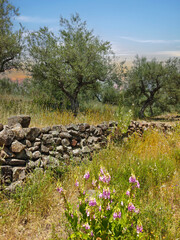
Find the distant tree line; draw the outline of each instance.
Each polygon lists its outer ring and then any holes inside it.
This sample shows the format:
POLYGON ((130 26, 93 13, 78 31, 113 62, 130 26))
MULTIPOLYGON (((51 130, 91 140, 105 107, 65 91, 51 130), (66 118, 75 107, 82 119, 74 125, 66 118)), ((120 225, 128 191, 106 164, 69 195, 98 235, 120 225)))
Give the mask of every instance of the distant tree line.
POLYGON ((116 105, 120 104, 128 108, 132 108, 138 117, 144 118, 147 115, 159 114, 166 111, 179 111, 180 95, 180 58, 171 58, 163 62, 157 61, 156 59, 150 60, 144 57, 136 57, 130 68, 127 68, 125 61, 119 64, 115 61, 110 42, 104 42, 94 35, 93 30, 88 30, 86 22, 83 22, 78 14, 72 15, 70 19, 60 18, 60 27, 59 36, 57 36, 45 26, 36 31, 23 34, 24 30, 21 26, 19 31, 13 31, 13 18, 19 15, 19 10, 12 5, 8 0, 0 0, 0 73, 13 68, 19 68, 27 70, 31 77, 21 84, 13 83, 9 80, 5 79, 0 79, 0 92, 4 92, 12 94, 22 94, 31 96, 36 96, 37 101, 43 101, 50 105, 55 106, 70 108, 76 116, 82 103, 90 101, 97 101, 116 105))

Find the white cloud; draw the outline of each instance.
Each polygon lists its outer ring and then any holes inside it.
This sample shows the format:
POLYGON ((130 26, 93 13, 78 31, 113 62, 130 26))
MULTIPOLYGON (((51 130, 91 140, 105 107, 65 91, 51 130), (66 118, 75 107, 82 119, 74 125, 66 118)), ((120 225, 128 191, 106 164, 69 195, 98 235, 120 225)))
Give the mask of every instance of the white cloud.
POLYGON ((161 40, 155 39, 150 39, 144 40, 146 39, 140 39, 132 37, 121 36, 118 38, 123 39, 125 39, 126 40, 135 42, 140 43, 149 43, 154 44, 163 43, 167 44, 168 43, 179 43, 180 41, 180 40, 165 40, 159 39, 161 40))
POLYGON ((25 16, 18 16, 17 15, 16 20, 19 21, 27 23, 51 23, 58 22, 58 19, 44 18, 37 17, 25 16))

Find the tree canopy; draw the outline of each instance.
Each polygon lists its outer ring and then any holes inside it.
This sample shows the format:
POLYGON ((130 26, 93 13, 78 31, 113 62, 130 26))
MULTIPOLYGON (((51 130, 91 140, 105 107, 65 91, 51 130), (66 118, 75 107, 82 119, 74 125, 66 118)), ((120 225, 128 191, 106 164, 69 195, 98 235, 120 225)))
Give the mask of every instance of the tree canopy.
POLYGON ((19 10, 9 3, 9 0, 0 0, 0 72, 4 72, 13 68, 17 68, 19 66, 20 62, 20 54, 22 50, 22 41, 21 43, 22 37, 22 32, 21 30, 13 32, 13 20, 12 22, 13 17, 15 17, 19 15, 19 10))
POLYGON ((127 98, 127 101, 129 101, 139 108, 139 116, 143 119, 145 110, 149 107, 152 116, 153 114, 153 110, 152 106, 160 103, 162 97, 164 97, 164 101, 167 105, 167 102, 171 100, 171 102, 176 101, 177 103, 180 97, 179 91, 177 87, 178 87, 180 83, 180 60, 177 58, 171 58, 164 62, 159 62, 155 59, 149 61, 144 57, 140 58, 137 56, 134 62, 132 67, 126 72, 125 77, 125 94, 127 98))
POLYGON ((45 27, 36 32, 34 32, 28 37, 29 57, 30 55, 28 69, 36 82, 40 82, 46 86, 49 84, 56 87, 60 91, 68 98, 71 104, 71 108, 75 115, 77 114, 79 105, 78 96, 81 91, 85 91, 89 88, 95 88, 97 83, 101 81, 106 81, 112 78, 114 74, 114 69, 110 59, 111 50, 111 46, 109 42, 103 42, 97 37, 93 35, 93 31, 87 29, 86 22, 82 21, 77 13, 76 15, 72 15, 70 20, 61 17, 60 22, 60 36, 56 36, 45 27))

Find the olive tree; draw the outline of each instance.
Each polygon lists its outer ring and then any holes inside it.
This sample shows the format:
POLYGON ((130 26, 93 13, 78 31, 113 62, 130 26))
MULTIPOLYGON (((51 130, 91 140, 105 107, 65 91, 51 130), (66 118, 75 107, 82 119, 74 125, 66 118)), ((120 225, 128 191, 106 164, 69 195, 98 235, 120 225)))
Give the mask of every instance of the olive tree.
POLYGON ((18 31, 13 31, 13 18, 19 15, 18 8, 17 8, 9 3, 9 0, 0 0, 0 73, 4 72, 13 68, 17 68, 19 66, 20 62, 20 55, 22 51, 23 46, 22 45, 22 33, 21 29, 18 31))
POLYGON ((173 59, 169 59, 165 62, 159 62, 155 59, 149 61, 144 57, 140 58, 137 56, 132 66, 126 73, 125 82, 126 82, 125 93, 126 97, 130 99, 131 102, 140 108, 139 117, 143 118, 145 110, 149 107, 150 109, 151 115, 153 115, 153 110, 152 106, 158 102, 163 95, 165 95, 167 101, 168 98, 173 98, 172 93, 176 98, 176 102, 179 97, 178 87, 176 88, 180 83, 180 63, 179 59, 175 58, 173 59))
POLYGON ((89 87, 93 88, 99 82, 106 81, 114 76, 113 65, 111 62, 111 46, 109 42, 104 42, 94 35, 92 30, 88 30, 86 22, 81 21, 80 16, 77 14, 71 16, 70 20, 60 17, 60 36, 55 36, 47 27, 41 28, 39 31, 31 33, 28 38, 29 59, 28 70, 36 82, 40 82, 42 86, 48 86, 49 90, 53 86, 55 86, 56 90, 61 91, 69 100, 71 104, 71 108, 74 114, 77 115, 79 104, 78 97, 81 91, 86 91, 89 87))

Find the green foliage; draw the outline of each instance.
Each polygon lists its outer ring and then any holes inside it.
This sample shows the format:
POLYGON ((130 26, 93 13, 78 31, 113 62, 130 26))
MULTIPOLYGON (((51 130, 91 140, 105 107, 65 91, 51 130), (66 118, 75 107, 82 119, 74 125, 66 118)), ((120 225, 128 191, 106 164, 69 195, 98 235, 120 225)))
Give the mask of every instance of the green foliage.
POLYGON ((124 93, 123 93, 125 105, 133 105, 138 109, 140 117, 144 117, 145 112, 149 107, 149 114, 152 115, 154 114, 153 110, 155 107, 155 112, 156 114, 166 110, 174 105, 178 106, 180 95, 178 87, 180 83, 180 63, 179 58, 169 59, 165 62, 159 62, 155 59, 148 61, 145 57, 141 58, 137 56, 132 66, 129 70, 125 69, 124 80, 124 93))
POLYGON ((22 43, 22 30, 17 31, 13 32, 13 25, 12 18, 18 16, 19 14, 18 9, 11 5, 9 0, 0 0, 0 50, 1 48, 0 55, 0 72, 3 72, 12 68, 16 68, 19 66, 20 62, 20 56, 22 49, 23 44, 22 43))
POLYGON ((95 88, 98 81, 104 81, 110 79, 114 73, 110 58, 108 55, 111 49, 109 42, 103 42, 93 35, 93 31, 87 30, 86 22, 82 22, 78 14, 71 16, 70 21, 63 18, 60 19, 61 26, 59 38, 57 37, 45 27, 36 32, 32 33, 28 38, 28 45, 30 60, 27 68, 31 73, 34 80, 38 85, 47 89, 53 94, 59 91, 70 100, 72 111, 76 114, 79 106, 78 97, 80 93, 90 87, 95 88))
POLYGON ((77 210, 72 205, 67 202, 66 196, 61 186, 58 190, 62 195, 64 199, 66 209, 65 214, 69 222, 73 232, 69 238, 70 239, 97 239, 98 237, 104 239, 142 239, 142 234, 143 228, 138 215, 139 209, 134 206, 135 202, 135 197, 136 187, 139 188, 139 183, 133 174, 129 179, 130 185, 128 191, 121 198, 116 194, 115 189, 109 185, 111 178, 109 174, 104 168, 100 168, 99 181, 93 179, 92 183, 91 190, 86 191, 86 187, 90 174, 87 170, 84 176, 84 182, 82 186, 79 185, 78 178, 75 184, 78 189, 79 195, 79 200, 77 210))

